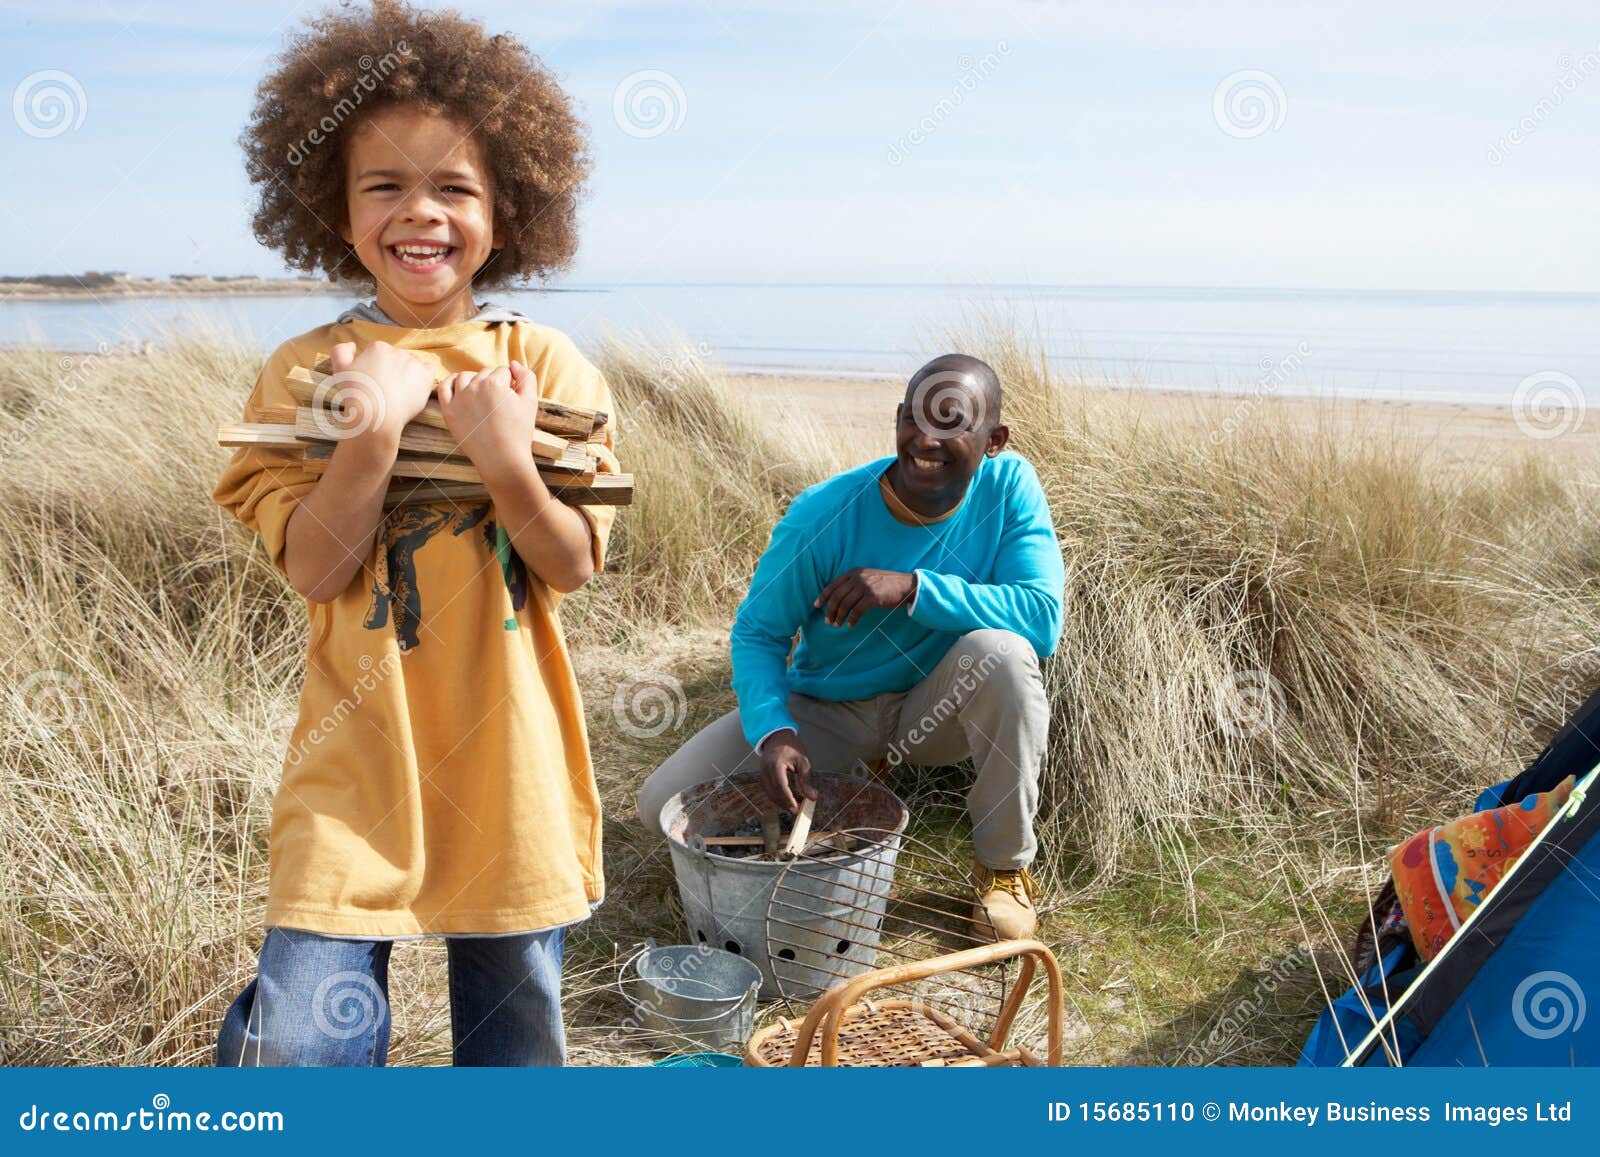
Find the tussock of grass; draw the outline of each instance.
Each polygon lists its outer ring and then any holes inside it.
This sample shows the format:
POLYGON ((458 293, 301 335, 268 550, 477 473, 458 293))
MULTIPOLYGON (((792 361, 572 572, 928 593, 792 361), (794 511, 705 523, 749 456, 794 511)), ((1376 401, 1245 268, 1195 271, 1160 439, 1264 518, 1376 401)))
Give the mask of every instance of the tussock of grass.
MULTIPOLYGON (((1600 635, 1599 550, 1584 507, 1592 480, 1563 477, 1534 459, 1454 469, 1400 431, 1289 421, 1267 400, 1226 431, 1211 417, 1159 422, 1051 379, 1027 344, 995 328, 962 342, 1001 368, 1016 447, 1035 463, 1054 509, 1068 570, 1066 637, 1047 669, 1056 719, 1041 818, 1041 873, 1056 902, 1043 928, 1076 977, 1081 1060, 1173 1060, 1225 1019, 1308 927, 1322 951, 1360 907, 1359 866, 1404 830, 1517 767, 1590 687, 1580 657, 1600 635)), ((42 351, 8 352, 0 371, 0 891, 0 1059, 16 1063, 205 1063, 219 1014, 253 968, 266 875, 266 823, 298 691, 306 612, 249 538, 208 501, 226 454, 211 444, 216 425, 235 419, 260 360, 239 343, 165 341, 148 357, 94 358, 68 366, 42 351)), ((673 888, 662 848, 633 830, 631 792, 668 749, 729 704, 717 631, 725 629, 774 522, 798 489, 866 456, 799 424, 771 425, 694 356, 613 342, 597 352, 622 414, 618 451, 638 479, 638 503, 619 517, 609 572, 563 606, 582 668, 605 799, 611 902, 570 941, 569 991, 575 1058, 599 1062, 643 1055, 605 1032, 619 1006, 608 988, 629 939, 670 933, 673 888), (677 671, 694 693, 683 726, 657 741, 637 741, 610 724, 614 676, 641 663, 677 671), (688 637, 697 649, 679 663, 671 641, 688 637)), ((395 952, 395 1061, 437 1063, 449 1058, 439 945, 395 952)), ((1285 1060, 1312 987, 1299 980, 1289 1022, 1228 1043, 1222 1059, 1285 1060)), ((900 790, 929 812, 959 801, 960 774, 907 773, 900 790)))

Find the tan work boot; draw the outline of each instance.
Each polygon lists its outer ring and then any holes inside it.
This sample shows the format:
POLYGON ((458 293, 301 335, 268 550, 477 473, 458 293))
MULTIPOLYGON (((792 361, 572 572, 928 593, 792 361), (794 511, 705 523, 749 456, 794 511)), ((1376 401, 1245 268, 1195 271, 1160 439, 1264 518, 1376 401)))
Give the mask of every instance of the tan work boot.
POLYGON ((1032 938, 1037 922, 1035 903, 1042 891, 1026 869, 994 870, 974 861, 974 884, 979 899, 973 910, 973 923, 980 936, 1003 940, 1032 938))

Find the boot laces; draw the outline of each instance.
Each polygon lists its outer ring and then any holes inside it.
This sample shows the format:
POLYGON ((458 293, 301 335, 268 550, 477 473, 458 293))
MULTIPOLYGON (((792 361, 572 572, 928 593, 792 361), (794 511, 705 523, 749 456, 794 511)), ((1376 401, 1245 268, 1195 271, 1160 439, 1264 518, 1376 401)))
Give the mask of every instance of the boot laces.
POLYGON ((977 889, 980 896, 992 890, 1001 890, 1009 893, 1025 904, 1038 901, 1042 890, 1026 868, 1007 870, 997 870, 976 864, 977 889))

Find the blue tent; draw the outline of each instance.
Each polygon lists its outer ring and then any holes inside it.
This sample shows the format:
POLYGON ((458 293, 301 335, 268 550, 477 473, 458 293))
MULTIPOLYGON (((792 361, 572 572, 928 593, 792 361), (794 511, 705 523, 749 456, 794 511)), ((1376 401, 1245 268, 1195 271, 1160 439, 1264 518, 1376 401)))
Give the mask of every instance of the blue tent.
POLYGON ((1325 1008, 1300 1057, 1301 1066, 1600 1065, 1600 1008, 1588 1010, 1589 997, 1600 1000, 1600 713, 1598 691, 1522 774, 1481 794, 1476 810, 1501 806, 1553 788, 1570 774, 1579 776, 1577 789, 1529 849, 1433 960, 1424 965, 1408 941, 1391 944, 1356 986, 1325 1008))

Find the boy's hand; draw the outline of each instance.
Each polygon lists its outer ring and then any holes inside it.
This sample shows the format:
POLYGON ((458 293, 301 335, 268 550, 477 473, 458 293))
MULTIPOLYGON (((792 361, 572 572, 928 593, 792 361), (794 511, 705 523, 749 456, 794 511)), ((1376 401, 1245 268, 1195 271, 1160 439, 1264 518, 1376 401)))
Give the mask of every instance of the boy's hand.
POLYGON ((531 465, 531 444, 535 436, 538 407, 537 380, 532 371, 515 360, 509 366, 476 371, 465 371, 446 377, 438 386, 440 409, 449 431, 486 479, 526 469, 531 465))
POLYGON ((800 797, 815 800, 818 794, 808 779, 811 767, 808 755, 795 730, 787 730, 772 734, 761 748, 761 784, 767 796, 772 802, 794 814, 798 814, 799 806, 790 785, 790 773, 794 774, 796 787, 800 797))
POLYGON ((402 428, 422 411, 434 391, 433 370, 410 353, 379 340, 357 354, 355 343, 339 343, 330 352, 332 374, 327 385, 335 391, 343 415, 331 419, 347 439, 372 434, 397 442, 402 428))
POLYGON ((916 592, 916 574, 866 568, 856 568, 842 574, 827 585, 814 602, 814 607, 825 607, 825 620, 829 625, 853 627, 868 609, 891 609, 911 602, 916 592))

